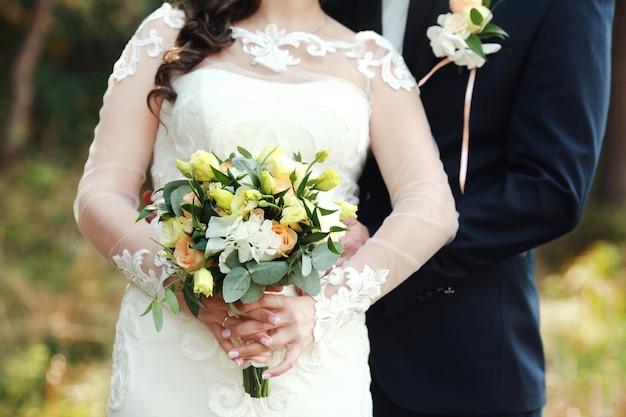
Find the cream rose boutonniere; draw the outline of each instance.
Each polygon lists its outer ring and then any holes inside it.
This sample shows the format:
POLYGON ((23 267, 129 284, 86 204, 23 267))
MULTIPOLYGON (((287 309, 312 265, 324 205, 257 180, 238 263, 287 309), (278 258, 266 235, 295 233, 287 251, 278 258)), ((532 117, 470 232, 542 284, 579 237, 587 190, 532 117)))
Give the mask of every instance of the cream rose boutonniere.
POLYGON ((463 139, 461 153, 461 164, 459 174, 459 181, 461 192, 464 192, 466 178, 469 143, 469 120, 471 101, 477 68, 481 68, 487 62, 487 55, 495 53, 501 49, 501 45, 496 43, 483 43, 483 39, 494 38, 502 39, 508 37, 508 33, 498 26, 492 23, 495 9, 498 3, 491 7, 491 0, 450 0, 449 5, 451 12, 440 15, 437 20, 437 24, 428 28, 426 33, 435 56, 443 59, 425 76, 418 83, 419 88, 440 68, 452 62, 461 68, 466 67, 469 71, 469 75, 465 98, 463 139))

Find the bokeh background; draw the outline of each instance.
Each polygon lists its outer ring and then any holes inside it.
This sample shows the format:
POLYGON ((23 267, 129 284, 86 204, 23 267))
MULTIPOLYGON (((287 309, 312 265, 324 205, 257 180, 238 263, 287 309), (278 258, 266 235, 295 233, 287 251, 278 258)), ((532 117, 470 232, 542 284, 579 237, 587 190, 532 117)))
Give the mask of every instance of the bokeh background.
MULTIPOLYGON (((126 284, 125 278, 104 261, 78 233, 72 216, 72 203, 111 67, 142 18, 161 3, 153 0, 1 0, 0 5, 0 99, 0 417, 105 417, 112 341, 119 302, 126 284)), ((543 414, 547 417, 626 417, 626 175, 626 2, 617 0, 614 40, 611 110, 601 163, 590 201, 577 230, 539 249, 538 281, 542 295, 542 329, 546 346, 548 403, 543 414)))

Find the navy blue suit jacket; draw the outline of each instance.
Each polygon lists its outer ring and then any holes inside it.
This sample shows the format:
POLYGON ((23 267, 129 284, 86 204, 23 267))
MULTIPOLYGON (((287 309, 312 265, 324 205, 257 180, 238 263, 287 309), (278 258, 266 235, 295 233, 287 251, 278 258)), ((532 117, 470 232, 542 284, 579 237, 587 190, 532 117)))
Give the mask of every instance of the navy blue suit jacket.
MULTIPOLYGON (((534 248, 566 233, 576 225, 588 195, 604 135, 609 93, 610 41, 614 0, 504 0, 496 7, 494 21, 511 35, 505 40, 494 40, 504 46, 478 70, 472 104, 468 177, 464 195, 460 193, 458 182, 464 98, 468 75, 451 64, 438 71, 421 89, 421 97, 455 195, 461 220, 457 237, 412 277, 373 306, 367 314, 372 348, 370 361, 373 377, 393 402, 406 409, 425 414, 484 414, 517 412, 542 408, 545 401, 543 352, 539 329, 539 305, 534 273, 534 248), (455 294, 444 294, 447 287, 453 287, 455 294)), ((448 11, 448 0, 411 0, 403 56, 417 80, 437 63, 426 36, 427 27, 436 23, 437 16, 448 11)), ((380 0, 330 0, 324 5, 330 14, 354 30, 373 29, 380 32, 380 0)), ((374 161, 370 160, 361 181, 360 220, 368 226, 378 225, 391 208, 374 161)))

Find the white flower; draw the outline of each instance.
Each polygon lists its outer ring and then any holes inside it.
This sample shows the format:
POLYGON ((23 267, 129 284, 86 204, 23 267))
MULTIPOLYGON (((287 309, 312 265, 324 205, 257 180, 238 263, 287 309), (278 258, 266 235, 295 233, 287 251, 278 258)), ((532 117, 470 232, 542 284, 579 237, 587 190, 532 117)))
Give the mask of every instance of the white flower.
POLYGON ((231 218, 214 216, 210 218, 206 234, 208 240, 205 252, 207 257, 219 254, 219 266, 221 272, 227 273, 231 270, 226 264, 227 259, 233 251, 237 251, 238 261, 242 264, 253 259, 257 262, 272 260, 276 254, 276 248, 280 247, 281 237, 272 231, 272 224, 270 220, 262 220, 256 216, 252 216, 246 221, 241 217, 231 218))
MULTIPOLYGON (((467 22, 463 16, 459 14, 448 13, 439 16, 438 21, 438 26, 432 26, 427 29, 427 33, 434 55, 440 58, 446 57, 459 66, 464 66, 469 69, 482 67, 486 62, 485 58, 477 54, 468 47, 466 40, 470 34, 467 22)), ((501 45, 497 44, 482 44, 482 50, 485 55, 500 51, 501 45)))

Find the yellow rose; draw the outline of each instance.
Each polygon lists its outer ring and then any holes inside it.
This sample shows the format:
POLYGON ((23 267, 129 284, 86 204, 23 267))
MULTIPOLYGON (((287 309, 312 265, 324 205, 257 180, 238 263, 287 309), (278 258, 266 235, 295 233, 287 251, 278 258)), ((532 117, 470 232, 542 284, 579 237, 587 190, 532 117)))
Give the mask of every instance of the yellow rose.
POLYGON ((260 187, 262 193, 268 195, 273 195, 276 191, 276 184, 273 177, 268 171, 265 170, 261 172, 260 187))
POLYGON ((277 222, 273 220, 272 223, 272 231, 281 237, 281 242, 280 247, 276 248, 278 252, 277 257, 289 255, 288 254, 292 251, 296 244, 298 240, 298 236, 296 232, 292 229, 277 222))
POLYGON ((214 188, 208 192, 210 197, 215 200, 217 206, 225 210, 230 210, 232 202, 235 196, 230 192, 224 189, 220 188, 214 188))
POLYGON ((482 0, 450 0, 449 4, 450 10, 454 13, 461 13, 467 9, 468 10, 472 8, 476 8, 482 5, 482 0))
POLYGON ((340 221, 342 221, 349 218, 357 218, 357 212, 358 208, 357 206, 344 201, 340 201, 336 203, 339 206, 340 210, 340 221))
POLYGON ((190 164, 190 168, 192 173, 198 181, 208 181, 213 180, 215 177, 211 167, 218 169, 220 168, 220 163, 215 155, 202 150, 198 150, 191 155, 190 164))
POLYGON ((280 219, 280 224, 291 228, 298 232, 303 230, 302 229, 299 224, 301 223, 304 224, 309 225, 310 221, 305 210, 303 206, 297 205, 292 206, 288 206, 283 209, 281 218, 280 219))
POLYGON ((255 189, 248 189, 243 192, 243 194, 244 198, 248 201, 259 201, 263 196, 260 191, 259 191, 255 189))
POLYGON ((490 9, 482 5, 475 7, 463 10, 463 14, 468 23, 468 28, 471 33, 476 34, 482 32, 483 28, 493 19, 493 15, 490 9), (474 9, 478 11, 482 17, 481 23, 477 25, 472 22, 470 14, 472 9, 474 9))
POLYGON ((283 179, 288 180, 292 172, 299 171, 300 163, 284 155, 280 155, 274 157, 272 162, 273 168, 274 179, 283 179))
POLYGON ((185 235, 184 228, 187 223, 187 219, 183 217, 172 217, 162 223, 159 240, 159 243, 165 247, 175 247, 178 241, 185 235))
POLYGON ((205 265, 205 261, 204 252, 191 247, 193 243, 188 235, 185 235, 177 241, 174 251, 174 257, 177 265, 188 272, 192 272, 205 265))
POLYGON ((328 169, 318 176, 314 185, 314 188, 321 191, 327 191, 331 190, 337 186, 341 182, 340 177, 335 170, 328 169))
POLYGON ((214 281, 211 273, 207 268, 202 267, 195 272, 193 277, 194 279, 194 294, 202 294, 210 298, 213 294, 214 281))
POLYGON ((282 151, 277 145, 271 144, 267 144, 261 153, 257 156, 256 160, 260 163, 265 159, 265 164, 273 164, 273 159, 279 156, 284 156, 282 151))

